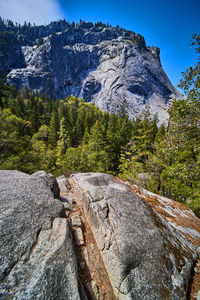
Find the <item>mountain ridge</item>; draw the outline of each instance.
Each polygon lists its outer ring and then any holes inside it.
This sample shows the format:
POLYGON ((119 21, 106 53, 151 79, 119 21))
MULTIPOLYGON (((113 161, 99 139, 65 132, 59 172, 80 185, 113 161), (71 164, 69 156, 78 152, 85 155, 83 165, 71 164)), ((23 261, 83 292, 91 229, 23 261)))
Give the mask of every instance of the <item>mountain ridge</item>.
POLYGON ((173 87, 162 67, 160 60, 160 52, 159 48, 146 46, 145 39, 140 35, 122 28, 114 28, 100 22, 94 25, 90 22, 86 23, 82 21, 78 24, 74 23, 70 24, 65 21, 54 22, 46 26, 32 26, 28 24, 16 27, 13 23, 6 27, 1 19, 0 30, 4 31, 8 29, 13 33, 13 44, 7 52, 7 57, 1 56, 0 62, 6 74, 10 84, 14 84, 21 89, 26 85, 32 90, 42 93, 49 94, 55 98, 62 99, 70 95, 82 98, 87 102, 92 102, 104 111, 108 111, 118 113, 124 102, 130 118, 136 118, 144 109, 147 104, 150 108, 151 115, 158 114, 159 123, 166 122, 168 115, 167 111, 171 99, 181 97, 180 93, 173 87))

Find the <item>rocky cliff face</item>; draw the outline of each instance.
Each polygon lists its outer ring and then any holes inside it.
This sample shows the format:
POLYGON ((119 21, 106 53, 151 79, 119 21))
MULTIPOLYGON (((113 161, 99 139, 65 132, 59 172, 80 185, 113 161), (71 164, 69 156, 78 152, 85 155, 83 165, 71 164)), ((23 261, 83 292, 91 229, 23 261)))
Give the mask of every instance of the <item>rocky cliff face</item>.
POLYGON ((44 172, 39 172, 30 176, 16 171, 0 171, 0 239, 1 243, 0 254, 0 299, 81 299, 104 300, 127 299, 166 300, 195 299, 199 290, 200 263, 198 259, 200 240, 200 222, 191 211, 171 200, 155 195, 135 186, 131 186, 110 175, 97 173, 75 174, 69 179, 62 176, 57 179, 58 185, 53 175, 48 175, 44 172), (54 198, 59 196, 59 200, 54 198))
POLYGON ((62 203, 58 199, 54 199, 51 188, 54 188, 53 192, 57 193, 57 189, 52 180, 52 176, 41 176, 41 173, 31 176, 17 171, 0 171, 0 239, 1 243, 0 252, 0 299, 80 299, 78 286, 77 265, 67 220, 63 216, 64 212, 62 203))
MULTIPOLYGON (((190 289, 192 271, 196 260, 197 260, 195 247, 181 234, 154 209, 145 201, 141 200, 131 188, 110 175, 91 173, 85 174, 76 174, 72 177, 75 182, 78 189, 82 191, 82 205, 93 233, 98 249, 99 249, 113 289, 115 299, 144 299, 148 300, 153 299, 187 299, 190 289)), ((199 235, 200 224, 199 220, 195 218, 192 212, 188 210, 188 214, 192 214, 198 225, 198 231, 193 230, 197 235, 196 241, 199 246, 200 242, 199 235)), ((184 213, 179 210, 179 214, 184 213)), ((184 219, 189 219, 189 216, 184 219)))
POLYGON ((162 68, 159 56, 159 49, 155 47, 147 47, 143 37, 134 33, 123 29, 108 27, 102 24, 95 26, 91 23, 87 23, 83 22, 77 25, 71 25, 63 21, 46 26, 27 27, 20 29, 14 28, 9 30, 13 30, 17 43, 14 42, 17 51, 10 47, 8 55, 0 60, 7 73, 8 79, 11 84, 15 84, 21 88, 26 84, 30 89, 49 94, 57 98, 63 98, 70 95, 84 98, 85 101, 91 101, 103 110, 117 113, 124 101, 130 118, 135 117, 143 110, 146 105, 150 105, 150 111, 152 115, 157 112, 161 123, 168 117, 167 110, 170 99, 174 97, 180 97, 178 91, 173 87, 162 68))

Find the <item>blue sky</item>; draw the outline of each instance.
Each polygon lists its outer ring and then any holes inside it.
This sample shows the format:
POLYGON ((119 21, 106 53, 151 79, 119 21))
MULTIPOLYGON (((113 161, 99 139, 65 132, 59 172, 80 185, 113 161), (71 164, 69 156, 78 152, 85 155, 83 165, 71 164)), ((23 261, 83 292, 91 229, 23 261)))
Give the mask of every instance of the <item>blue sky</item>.
POLYGON ((194 51, 190 46, 190 40, 193 33, 200 33, 200 19, 199 15, 200 9, 200 0, 170 0, 166 1, 158 0, 119 0, 121 1, 107 0, 0 0, 0 16, 22 23, 24 20, 34 22, 37 24, 43 24, 55 20, 65 18, 69 21, 79 22, 79 20, 90 21, 95 22, 99 21, 113 25, 117 25, 141 34, 145 37, 146 45, 157 46, 161 49, 161 60, 163 68, 174 85, 177 86, 181 76, 181 72, 197 62, 197 56, 194 51))

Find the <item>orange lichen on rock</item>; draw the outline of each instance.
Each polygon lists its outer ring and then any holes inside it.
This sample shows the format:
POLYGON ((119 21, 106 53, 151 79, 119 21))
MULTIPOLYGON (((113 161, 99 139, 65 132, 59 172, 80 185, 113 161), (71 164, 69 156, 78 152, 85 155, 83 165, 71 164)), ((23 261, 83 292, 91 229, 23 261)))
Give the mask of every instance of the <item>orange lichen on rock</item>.
MULTIPOLYGON (((158 212, 160 216, 174 227, 189 240, 192 244, 196 246, 200 246, 200 219, 196 217, 194 213, 187 207, 183 204, 179 202, 175 201, 159 195, 154 194, 144 189, 126 182, 125 184, 131 188, 138 196, 139 198, 143 200, 149 204, 158 212)), ((120 181, 122 180, 117 179, 120 181)))
MULTIPOLYGON (((200 247, 200 219, 196 217, 194 213, 187 207, 183 204, 179 202, 175 201, 159 195, 154 194, 146 190, 135 185, 133 185, 127 182, 123 182, 128 186, 136 193, 139 198, 146 202, 154 209, 158 212, 161 217, 182 234, 186 238, 188 242, 192 244, 196 247, 200 247)), ((197 294, 200 289, 200 253, 198 253, 198 260, 194 269, 194 273, 191 286, 190 295, 191 300, 197 300, 197 294)), ((116 179, 120 181, 120 179, 116 179)))

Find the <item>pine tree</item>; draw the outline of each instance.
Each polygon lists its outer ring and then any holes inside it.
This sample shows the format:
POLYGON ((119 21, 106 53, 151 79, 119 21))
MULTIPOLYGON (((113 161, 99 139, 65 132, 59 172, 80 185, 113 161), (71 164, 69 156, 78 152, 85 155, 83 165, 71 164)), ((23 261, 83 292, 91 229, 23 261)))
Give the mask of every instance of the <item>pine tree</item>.
POLYGON ((8 97, 11 93, 12 89, 7 83, 6 77, 0 69, 0 107, 3 111, 3 105, 4 107, 3 103, 5 99, 4 98, 8 97))
POLYGON ((54 106, 54 108, 52 112, 51 117, 49 129, 50 129, 49 141, 52 147, 55 148, 57 143, 58 138, 59 126, 59 118, 58 111, 56 106, 54 106))
POLYGON ((0 169, 19 169, 24 171, 28 169, 23 163, 23 161, 26 161, 27 154, 29 143, 29 137, 27 133, 27 122, 13 114, 9 109, 6 108, 2 111, 0 111, 0 169))
POLYGON ((192 36, 192 45, 195 49, 195 51, 198 55, 198 60, 197 64, 192 67, 188 68, 185 72, 182 73, 183 77, 180 82, 179 87, 183 89, 186 94, 188 98, 194 101, 195 100, 199 101, 200 97, 200 34, 196 34, 192 36))
POLYGON ((38 170, 40 169, 44 170, 48 172, 55 172, 56 161, 56 157, 54 149, 49 148, 50 142, 50 137, 51 133, 49 127, 46 125, 42 125, 39 129, 37 133, 34 134, 31 140, 32 149, 31 152, 32 158, 33 156, 34 164, 38 170))
POLYGON ((66 125, 65 118, 63 117, 60 122, 60 130, 58 134, 59 135, 59 139, 57 143, 56 153, 57 159, 56 164, 58 167, 62 167, 63 163, 63 156, 65 153, 67 148, 69 148, 71 143, 70 142, 70 138, 67 131, 66 125))
POLYGON ((126 145, 121 155, 119 168, 120 170, 120 176, 123 178, 128 179, 137 184, 147 187, 146 184, 150 177, 150 175, 148 172, 147 163, 149 159, 152 155, 154 151, 154 142, 157 132, 157 117, 155 116, 152 121, 150 115, 148 107, 136 121, 133 125, 131 141, 126 145))
POLYGON ((79 110, 76 121, 73 131, 73 136, 75 141, 76 139, 76 143, 73 144, 76 146, 78 146, 81 142, 83 138, 84 132, 84 126, 85 114, 85 110, 84 106, 83 106, 79 108, 79 110))
POLYGON ((107 151, 107 143, 105 125, 99 120, 98 119, 91 129, 91 132, 88 144, 86 148, 84 149, 87 151, 88 161, 88 166, 89 170, 99 172, 104 172, 108 171, 110 167, 110 163, 107 151))

